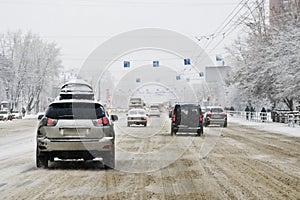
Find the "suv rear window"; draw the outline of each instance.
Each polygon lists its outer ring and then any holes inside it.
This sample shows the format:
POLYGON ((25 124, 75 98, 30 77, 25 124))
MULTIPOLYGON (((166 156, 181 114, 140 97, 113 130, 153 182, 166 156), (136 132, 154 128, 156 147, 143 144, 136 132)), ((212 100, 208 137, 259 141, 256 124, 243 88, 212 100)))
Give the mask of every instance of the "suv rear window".
POLYGON ((133 110, 129 111, 130 116, 131 115, 135 115, 140 114, 140 115, 144 115, 147 113, 143 110, 133 110))
POLYGON ((45 116, 53 119, 96 119, 101 118, 105 116, 105 112, 103 107, 99 104, 93 103, 73 103, 70 102, 66 103, 55 103, 49 106, 45 116))
POLYGON ((223 109, 221 108, 211 108, 211 112, 214 112, 219 113, 223 112, 223 109))
POLYGON ((181 113, 184 113, 186 115, 198 115, 199 113, 199 107, 195 105, 181 105, 181 113))

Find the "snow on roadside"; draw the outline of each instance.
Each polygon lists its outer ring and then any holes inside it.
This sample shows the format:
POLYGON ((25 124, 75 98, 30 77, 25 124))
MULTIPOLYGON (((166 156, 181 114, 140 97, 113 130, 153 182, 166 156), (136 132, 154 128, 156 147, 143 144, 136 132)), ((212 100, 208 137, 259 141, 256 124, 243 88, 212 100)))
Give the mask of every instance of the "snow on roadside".
POLYGON ((252 121, 248 121, 244 119, 235 117, 229 116, 228 121, 228 126, 230 126, 230 122, 238 123, 239 124, 244 125, 260 130, 268 131, 269 132, 278 134, 282 134, 295 137, 300 137, 300 127, 299 125, 295 125, 295 127, 289 126, 287 125, 289 124, 279 123, 267 122, 265 123, 252 121))
POLYGON ((26 116, 22 118, 25 119, 35 119, 36 117, 36 120, 38 115, 36 114, 27 114, 29 115, 24 115, 26 116))

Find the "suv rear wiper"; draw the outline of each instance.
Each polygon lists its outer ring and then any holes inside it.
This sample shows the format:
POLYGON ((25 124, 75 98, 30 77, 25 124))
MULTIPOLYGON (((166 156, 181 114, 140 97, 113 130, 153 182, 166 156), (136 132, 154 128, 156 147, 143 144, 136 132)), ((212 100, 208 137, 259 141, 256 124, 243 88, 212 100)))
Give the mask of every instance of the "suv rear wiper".
POLYGON ((74 115, 61 115, 57 117, 60 119, 73 119, 74 117, 74 115))

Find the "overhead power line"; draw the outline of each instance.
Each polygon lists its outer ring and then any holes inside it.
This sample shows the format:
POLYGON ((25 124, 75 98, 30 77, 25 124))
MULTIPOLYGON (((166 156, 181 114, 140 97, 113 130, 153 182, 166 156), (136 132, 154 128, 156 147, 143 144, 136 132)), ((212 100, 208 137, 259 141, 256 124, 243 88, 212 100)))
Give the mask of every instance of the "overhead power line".
MULTIPOLYGON (((249 15, 247 11, 244 13, 248 15, 245 18, 243 14, 240 18, 242 18, 242 20, 238 22, 240 23, 235 25, 234 25, 230 27, 227 31, 228 31, 227 34, 228 35, 229 35, 234 31, 236 30, 238 26, 244 22, 252 13, 253 12, 261 6, 265 1, 266 0, 261 0, 261 1, 254 9, 253 7, 256 5, 252 5, 253 10, 252 8, 252 11, 250 7, 250 11, 249 15)), ((212 49, 210 52, 214 50, 216 48, 223 42, 224 38, 222 38, 212 49)))
MULTIPOLYGON (((216 49, 224 40, 229 35, 239 27, 251 14, 253 12, 258 8, 265 2, 265 0, 261 0, 259 4, 256 6, 257 5, 253 3, 250 9, 247 10, 240 15, 239 15, 243 10, 246 7, 247 3, 251 0, 247 0, 243 3, 244 0, 242 0, 234 10, 233 12, 231 12, 229 16, 233 15, 231 18, 229 17, 230 19, 227 23, 223 22, 219 27, 223 27, 221 28, 217 28, 215 32, 212 34, 210 35, 216 35, 216 36, 221 33, 222 33, 222 37, 220 41, 213 47, 211 48, 209 53, 216 49), (233 14, 234 12, 239 6, 242 6, 234 13, 236 14, 233 14), (239 21, 239 24, 234 23, 232 22, 236 22, 236 21, 239 21), (237 16, 239 16, 238 20, 237 19, 236 20, 237 16)), ((208 50, 207 49, 217 37, 212 37, 205 47, 204 46, 204 50, 208 50)), ((201 53, 198 58, 198 59, 202 59, 203 55, 203 52, 201 52, 201 53)))
POLYGON ((80 0, 58 1, 48 1, 48 2, 36 0, 37 1, 31 0, 0 0, 0 4, 10 5, 27 6, 73 6, 78 7, 76 6, 85 7, 147 7, 183 7, 206 6, 229 6, 233 5, 233 3, 229 1, 220 3, 221 2, 209 2, 189 1, 184 0, 180 1, 142 1, 124 0, 120 1, 120 0, 109 1, 111 0, 91 1, 92 0, 84 1, 80 0))

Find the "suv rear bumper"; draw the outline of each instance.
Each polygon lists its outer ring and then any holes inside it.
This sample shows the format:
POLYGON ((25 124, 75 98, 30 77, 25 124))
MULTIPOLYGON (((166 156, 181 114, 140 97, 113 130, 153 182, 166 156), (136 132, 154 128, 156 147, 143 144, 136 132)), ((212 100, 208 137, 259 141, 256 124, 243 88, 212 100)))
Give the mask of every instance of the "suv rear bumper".
POLYGON ((198 133, 198 131, 203 131, 203 127, 202 126, 196 127, 184 127, 172 125, 172 130, 173 128, 174 132, 185 132, 198 133))
POLYGON ((225 123, 227 123, 227 118, 208 118, 206 119, 207 125, 221 124, 221 125, 225 123))
POLYGON ((100 139, 80 138, 55 138, 38 138, 37 141, 37 145, 40 151, 44 152, 57 151, 112 151, 110 150, 114 148, 114 138, 112 137, 104 137, 100 139))

